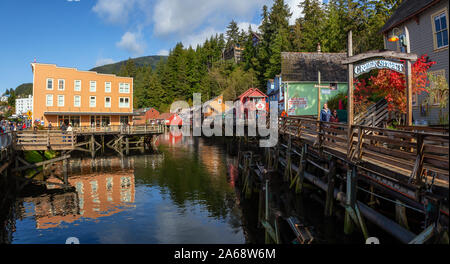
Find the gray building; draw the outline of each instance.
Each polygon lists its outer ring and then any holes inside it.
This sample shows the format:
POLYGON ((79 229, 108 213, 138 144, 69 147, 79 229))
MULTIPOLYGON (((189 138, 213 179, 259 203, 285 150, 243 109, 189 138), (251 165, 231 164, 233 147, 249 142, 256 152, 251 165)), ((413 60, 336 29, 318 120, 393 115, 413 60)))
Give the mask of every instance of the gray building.
MULTIPOLYGON (((437 63, 428 70, 431 74, 445 76, 448 84, 449 78, 449 61, 448 26, 449 20, 448 16, 449 4, 448 0, 404 0, 398 8, 388 20, 382 29, 386 49, 402 52, 406 52, 401 40, 405 33, 404 26, 408 28, 410 39, 410 44, 411 52, 417 54, 419 57, 424 54, 428 55, 429 59, 437 63), (392 35, 396 35, 400 37, 400 41, 390 42, 388 40, 392 35)), ((413 95, 413 121, 418 122, 425 121, 430 125, 440 124, 439 104, 440 98, 429 98, 433 103, 424 105, 424 101, 429 95, 423 92, 422 95, 413 95)), ((448 116, 448 106, 442 112, 448 116)))

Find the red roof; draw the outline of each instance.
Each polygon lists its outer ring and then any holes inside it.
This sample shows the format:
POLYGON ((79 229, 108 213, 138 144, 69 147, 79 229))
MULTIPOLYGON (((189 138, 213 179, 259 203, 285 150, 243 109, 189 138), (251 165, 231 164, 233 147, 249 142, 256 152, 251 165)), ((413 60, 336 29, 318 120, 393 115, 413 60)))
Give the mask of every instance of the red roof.
POLYGON ((163 120, 168 120, 175 114, 173 113, 163 113, 159 115, 158 119, 163 120))
POLYGON ((240 95, 237 99, 242 99, 244 97, 266 97, 268 96, 257 88, 251 88, 249 89, 240 95))

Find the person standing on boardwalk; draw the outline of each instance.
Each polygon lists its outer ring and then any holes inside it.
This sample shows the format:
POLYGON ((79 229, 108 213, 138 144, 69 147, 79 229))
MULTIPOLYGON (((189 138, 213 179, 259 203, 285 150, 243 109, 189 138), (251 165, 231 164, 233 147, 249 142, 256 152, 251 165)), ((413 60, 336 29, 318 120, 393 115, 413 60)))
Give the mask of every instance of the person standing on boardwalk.
MULTIPOLYGON (((333 110, 331 115, 329 121, 330 122, 338 123, 339 121, 337 114, 337 111, 335 110, 333 110)), ((332 128, 337 128, 333 126, 332 126, 332 128)))
POLYGON ((321 109, 320 116, 320 121, 327 122, 331 121, 330 120, 331 114, 330 109, 328 109, 327 103, 325 103, 322 110, 321 109))

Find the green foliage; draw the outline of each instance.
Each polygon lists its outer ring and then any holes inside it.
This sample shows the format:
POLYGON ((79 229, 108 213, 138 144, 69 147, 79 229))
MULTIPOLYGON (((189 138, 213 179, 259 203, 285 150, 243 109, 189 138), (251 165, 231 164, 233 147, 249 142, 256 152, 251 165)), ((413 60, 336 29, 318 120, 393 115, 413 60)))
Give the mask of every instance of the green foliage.
POLYGON ((33 84, 31 83, 26 83, 19 85, 15 90, 15 94, 16 96, 27 97, 28 95, 32 95, 33 84))
POLYGON ((331 98, 327 101, 328 108, 334 110, 338 110, 339 108, 339 101, 342 101, 343 108, 346 109, 347 105, 347 94, 341 91, 342 92, 340 92, 331 98))
MULTIPOLYGON (((155 70, 156 66, 160 60, 164 60, 168 57, 164 56, 144 56, 146 57, 141 57, 132 59, 136 67, 151 66, 155 70)), ((116 74, 120 71, 122 65, 126 64, 127 61, 122 61, 116 63, 100 66, 92 69, 89 71, 94 71, 99 73, 116 74)))

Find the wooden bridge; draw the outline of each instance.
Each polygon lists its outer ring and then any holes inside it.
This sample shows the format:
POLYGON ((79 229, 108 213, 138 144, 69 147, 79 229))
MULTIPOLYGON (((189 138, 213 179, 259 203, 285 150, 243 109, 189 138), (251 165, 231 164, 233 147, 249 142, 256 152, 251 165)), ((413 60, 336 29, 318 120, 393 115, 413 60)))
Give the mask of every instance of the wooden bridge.
POLYGON ((12 144, 14 150, 20 150, 24 151, 33 150, 46 150, 67 151, 74 150, 82 144, 85 143, 82 139, 80 140, 81 136, 90 137, 109 135, 122 138, 124 137, 137 136, 148 136, 162 134, 165 128, 160 125, 142 125, 138 126, 119 126, 97 127, 78 127, 69 132, 56 129, 39 130, 35 131, 32 130, 18 131, 13 132, 13 137, 12 144))
POLYGON ((279 134, 288 134, 340 159, 363 168, 389 177, 393 177, 407 184, 419 185, 429 183, 449 189, 449 135, 448 130, 417 127, 410 127, 406 130, 397 130, 357 125, 353 125, 349 132, 347 124, 331 123, 302 118, 282 118, 279 123, 279 134))

